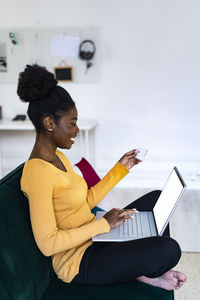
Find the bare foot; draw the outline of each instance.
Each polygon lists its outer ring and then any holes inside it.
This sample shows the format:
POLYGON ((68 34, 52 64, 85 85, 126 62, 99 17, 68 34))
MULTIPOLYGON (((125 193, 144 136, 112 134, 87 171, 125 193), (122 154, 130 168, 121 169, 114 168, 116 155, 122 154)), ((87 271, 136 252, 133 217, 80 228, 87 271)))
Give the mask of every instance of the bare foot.
POLYGON ((170 270, 161 276, 156 278, 150 278, 145 276, 141 276, 137 278, 137 280, 145 283, 150 285, 162 288, 166 290, 172 290, 176 289, 176 290, 180 288, 186 280, 186 275, 180 272, 172 270, 170 270))

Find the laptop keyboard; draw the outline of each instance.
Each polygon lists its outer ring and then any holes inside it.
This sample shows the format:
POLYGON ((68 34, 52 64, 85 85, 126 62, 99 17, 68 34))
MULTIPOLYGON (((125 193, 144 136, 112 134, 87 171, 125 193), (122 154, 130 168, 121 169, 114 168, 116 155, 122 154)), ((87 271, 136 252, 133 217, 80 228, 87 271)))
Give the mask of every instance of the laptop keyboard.
POLYGON ((142 235, 143 233, 142 228, 141 217, 140 213, 136 213, 138 214, 134 214, 134 218, 128 219, 123 223, 120 226, 120 237, 129 237, 137 235, 142 235))

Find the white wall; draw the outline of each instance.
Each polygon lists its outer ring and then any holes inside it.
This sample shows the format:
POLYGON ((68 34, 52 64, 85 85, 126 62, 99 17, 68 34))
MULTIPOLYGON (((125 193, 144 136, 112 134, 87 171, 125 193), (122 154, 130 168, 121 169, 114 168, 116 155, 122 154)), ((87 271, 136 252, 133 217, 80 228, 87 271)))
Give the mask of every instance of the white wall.
MULTIPOLYGON (((101 60, 101 78, 97 83, 72 84, 64 85, 77 103, 80 117, 91 117, 98 118, 100 123, 96 131, 96 142, 95 140, 97 168, 107 170, 125 152, 137 146, 146 146, 149 150, 149 163, 160 165, 160 161, 171 160, 172 164, 180 160, 188 164, 187 170, 193 172, 200 169, 200 125, 199 118, 200 106, 199 102, 200 88, 199 80, 200 74, 200 41, 199 37, 200 23, 199 13, 200 9, 200 2, 196 0, 86 0, 46 0, 40 1, 20 0, 16 1, 9 0, 1 2, 0 21, 0 27, 25 26, 99 26, 101 35, 101 49, 96 49, 100 52, 101 60)), ((17 113, 26 112, 26 106, 19 101, 16 94, 16 84, 0 84, 0 103, 3 107, 4 116, 11 118, 17 113)))

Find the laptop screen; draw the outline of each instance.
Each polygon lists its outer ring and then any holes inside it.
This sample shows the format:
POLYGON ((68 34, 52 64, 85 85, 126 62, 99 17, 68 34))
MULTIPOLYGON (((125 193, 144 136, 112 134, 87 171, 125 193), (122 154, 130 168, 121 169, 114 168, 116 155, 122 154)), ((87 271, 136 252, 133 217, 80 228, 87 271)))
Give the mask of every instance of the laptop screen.
POLYGON ((181 196, 185 187, 185 184, 181 176, 176 167, 174 167, 161 194, 156 204, 153 209, 154 215, 155 220, 159 236, 160 234, 161 236, 168 222, 168 220, 173 212, 178 203, 181 196))

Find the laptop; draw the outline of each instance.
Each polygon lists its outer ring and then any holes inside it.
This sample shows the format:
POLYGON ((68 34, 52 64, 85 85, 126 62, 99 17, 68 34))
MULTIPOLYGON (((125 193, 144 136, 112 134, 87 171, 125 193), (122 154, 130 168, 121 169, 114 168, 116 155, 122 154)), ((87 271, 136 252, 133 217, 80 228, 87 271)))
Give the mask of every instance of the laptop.
MULTIPOLYGON (((110 230, 110 232, 97 235, 91 239, 95 242, 101 242, 105 241, 110 242, 120 241, 120 242, 138 239, 154 236, 161 236, 165 230, 186 188, 186 185, 181 175, 176 167, 174 167, 170 174, 166 183, 152 211, 142 211, 138 213, 133 214, 134 218, 128 219, 117 227, 110 230)), ((102 217, 107 212, 103 211, 98 211, 96 217, 98 219, 102 217)))

